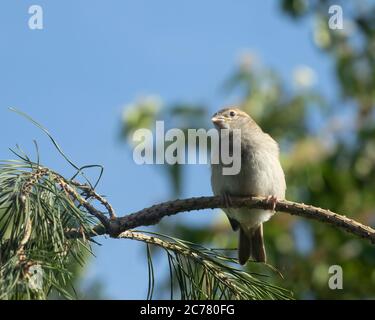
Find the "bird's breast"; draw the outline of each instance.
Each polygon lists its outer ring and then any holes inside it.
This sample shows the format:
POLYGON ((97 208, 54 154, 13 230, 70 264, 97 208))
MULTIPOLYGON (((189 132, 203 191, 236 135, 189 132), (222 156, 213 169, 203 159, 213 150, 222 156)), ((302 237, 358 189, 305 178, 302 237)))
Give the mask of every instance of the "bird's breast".
POLYGON ((224 192, 234 195, 240 196, 255 195, 263 196, 274 195, 281 199, 285 197, 285 181, 284 174, 277 155, 264 151, 266 152, 254 152, 242 153, 241 160, 241 167, 240 172, 236 175, 223 175, 223 166, 220 164, 212 165, 212 174, 211 181, 214 194, 221 194, 224 192))

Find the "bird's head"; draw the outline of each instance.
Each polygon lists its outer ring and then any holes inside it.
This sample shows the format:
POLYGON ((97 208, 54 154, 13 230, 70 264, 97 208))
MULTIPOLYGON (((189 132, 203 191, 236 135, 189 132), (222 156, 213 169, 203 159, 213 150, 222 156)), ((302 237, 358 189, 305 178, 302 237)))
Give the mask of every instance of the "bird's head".
POLYGON ((241 129, 250 123, 254 122, 248 114, 241 110, 235 107, 230 107, 222 109, 214 114, 211 120, 215 126, 218 130, 223 129, 227 129, 231 130, 236 129, 241 129))

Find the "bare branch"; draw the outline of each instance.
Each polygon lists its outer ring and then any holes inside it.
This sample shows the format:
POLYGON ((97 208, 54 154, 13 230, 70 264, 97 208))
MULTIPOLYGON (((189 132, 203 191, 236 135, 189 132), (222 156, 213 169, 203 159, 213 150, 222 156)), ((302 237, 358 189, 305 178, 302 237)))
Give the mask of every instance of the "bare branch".
POLYGON ((109 229, 109 220, 103 213, 98 210, 92 205, 77 193, 75 189, 70 186, 65 180, 57 176, 56 178, 61 187, 66 193, 70 195, 80 203, 89 213, 97 218, 104 226, 108 231, 109 229))
POLYGON ((77 187, 85 191, 88 196, 96 199, 97 200, 106 208, 111 219, 115 219, 116 217, 115 211, 111 204, 102 196, 100 195, 96 192, 87 184, 82 184, 76 181, 71 181, 72 184, 77 187))
MULTIPOLYGON (((155 205, 125 216, 113 219, 109 221, 109 227, 105 229, 98 226, 93 229, 91 236, 100 235, 108 233, 111 237, 117 237, 123 232, 127 230, 142 226, 155 225, 164 217, 174 215, 181 212, 206 209, 222 208, 225 206, 222 197, 201 197, 170 201, 155 205)), ((372 228, 347 217, 324 209, 285 200, 278 200, 275 209, 277 211, 291 214, 333 225, 338 228, 360 237, 368 240, 375 245, 375 230, 372 228)), ((231 207, 236 208, 242 207, 272 210, 272 203, 268 202, 266 197, 231 197, 232 203, 231 207)), ((72 237, 76 237, 80 235, 73 230, 70 230, 67 236, 72 237)))

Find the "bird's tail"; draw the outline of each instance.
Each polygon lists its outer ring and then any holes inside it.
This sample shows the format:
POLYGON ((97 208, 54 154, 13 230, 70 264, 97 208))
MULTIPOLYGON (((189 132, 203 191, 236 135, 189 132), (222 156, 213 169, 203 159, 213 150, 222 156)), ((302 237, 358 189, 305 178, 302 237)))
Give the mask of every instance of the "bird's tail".
POLYGON ((260 224, 259 226, 252 228, 246 233, 241 226, 239 236, 238 256, 240 264, 244 265, 251 256, 255 261, 260 262, 266 262, 266 254, 263 237, 263 224, 260 224))

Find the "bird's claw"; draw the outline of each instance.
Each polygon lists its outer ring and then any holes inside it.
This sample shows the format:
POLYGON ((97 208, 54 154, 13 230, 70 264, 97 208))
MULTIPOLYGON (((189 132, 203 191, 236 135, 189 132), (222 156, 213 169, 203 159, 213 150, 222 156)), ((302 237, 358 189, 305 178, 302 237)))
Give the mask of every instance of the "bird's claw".
POLYGON ((226 192, 225 191, 222 195, 222 200, 226 208, 230 208, 232 205, 232 200, 230 194, 226 192))
POLYGON ((276 196, 272 195, 271 195, 267 197, 266 200, 267 203, 272 204, 272 211, 275 212, 275 210, 277 202, 278 201, 276 196))

